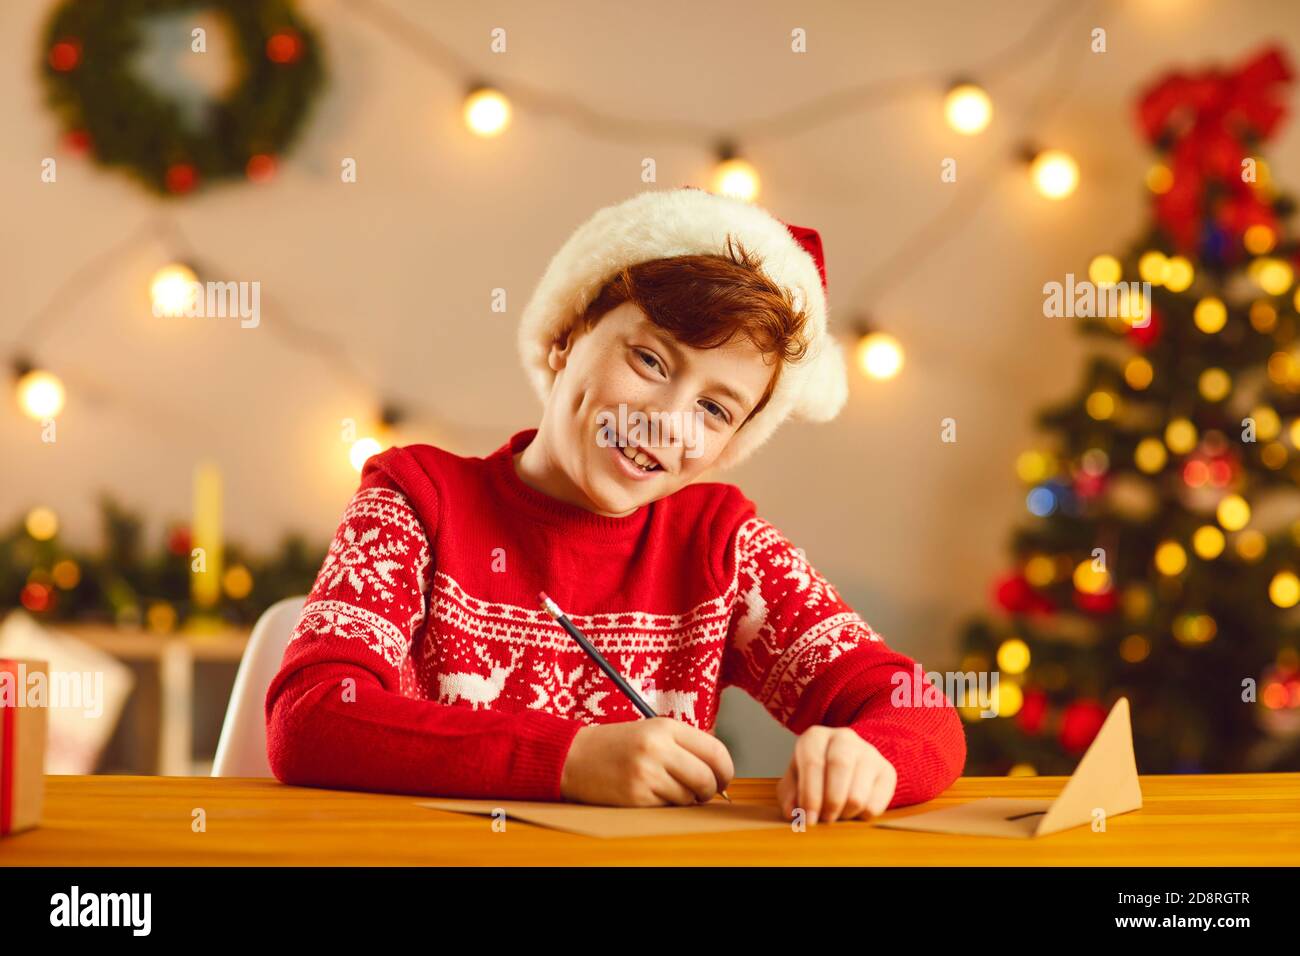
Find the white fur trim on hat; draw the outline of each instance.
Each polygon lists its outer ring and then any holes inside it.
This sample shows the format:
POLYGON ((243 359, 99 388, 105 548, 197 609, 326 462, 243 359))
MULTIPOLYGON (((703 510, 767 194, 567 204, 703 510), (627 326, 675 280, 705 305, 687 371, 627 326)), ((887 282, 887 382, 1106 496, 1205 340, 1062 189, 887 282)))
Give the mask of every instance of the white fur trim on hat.
POLYGON ((768 404, 736 433, 714 466, 723 470, 744 461, 789 416, 820 423, 835 418, 847 399, 847 374, 842 347, 828 332, 828 305, 815 260, 782 222, 763 209, 742 200, 690 188, 646 191, 597 211, 571 235, 550 262, 523 311, 518 332, 520 354, 529 379, 543 404, 547 399, 555 374, 547 362, 550 345, 573 324, 604 286, 622 268, 655 259, 692 254, 725 254, 726 238, 730 232, 761 260, 761 270, 806 308, 808 351, 799 362, 786 363, 768 404))

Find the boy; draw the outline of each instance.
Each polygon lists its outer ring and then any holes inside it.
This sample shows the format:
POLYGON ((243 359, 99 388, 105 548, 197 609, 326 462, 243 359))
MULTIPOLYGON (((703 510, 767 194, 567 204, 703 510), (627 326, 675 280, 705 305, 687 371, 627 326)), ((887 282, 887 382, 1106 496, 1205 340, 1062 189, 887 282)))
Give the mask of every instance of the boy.
POLYGON ((962 724, 948 700, 912 692, 897 706, 899 683, 913 680, 914 661, 892 650, 735 486, 697 479, 745 459, 789 415, 822 422, 836 415, 848 396, 843 355, 827 330, 824 260, 816 231, 787 225, 754 205, 688 188, 645 192, 595 213, 556 254, 522 315, 519 340, 525 368, 544 405, 539 427, 518 432, 487 458, 466 458, 423 444, 393 448, 369 458, 267 696, 268 755, 274 775, 289 784, 394 792, 647 806, 707 801, 727 786, 735 771, 726 747, 711 733, 722 688, 739 685, 799 736, 776 798, 787 818, 801 807, 810 823, 867 816, 934 797, 957 778, 966 758, 962 724), (536 600, 544 589, 662 716, 645 720, 536 600))

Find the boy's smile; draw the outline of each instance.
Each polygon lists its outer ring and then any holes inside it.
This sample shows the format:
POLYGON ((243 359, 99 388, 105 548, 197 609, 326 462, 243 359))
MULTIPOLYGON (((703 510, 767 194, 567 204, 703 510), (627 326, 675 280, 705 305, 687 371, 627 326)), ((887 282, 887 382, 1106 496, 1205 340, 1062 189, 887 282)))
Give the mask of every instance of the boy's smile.
POLYGON ((581 321, 550 350, 549 361, 556 375, 536 437, 515 459, 516 472, 525 483, 552 496, 606 516, 621 517, 698 479, 714 462, 763 396, 773 373, 774 363, 743 335, 715 348, 701 349, 682 344, 652 323, 635 303, 628 301, 610 310, 588 329, 581 321))

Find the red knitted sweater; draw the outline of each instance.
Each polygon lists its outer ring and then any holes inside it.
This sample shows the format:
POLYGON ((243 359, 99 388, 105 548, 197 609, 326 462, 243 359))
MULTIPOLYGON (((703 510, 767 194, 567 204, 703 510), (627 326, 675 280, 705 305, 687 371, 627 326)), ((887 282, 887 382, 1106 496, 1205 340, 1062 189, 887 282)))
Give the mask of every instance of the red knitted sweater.
POLYGON ((896 692, 902 679, 913 680, 915 662, 891 649, 734 485, 697 482, 623 517, 602 516, 533 489, 519 478, 512 459, 537 433, 528 428, 486 458, 461 457, 427 444, 396 447, 368 459, 265 699, 269 763, 280 781, 297 785, 448 796, 559 800, 561 772, 572 738, 583 725, 630 720, 642 716, 536 601, 545 589, 659 713, 711 731, 723 687, 738 685, 796 734, 813 725, 851 726, 896 767, 898 783, 891 807, 929 800, 960 775, 967 751, 960 719, 946 699, 896 692))

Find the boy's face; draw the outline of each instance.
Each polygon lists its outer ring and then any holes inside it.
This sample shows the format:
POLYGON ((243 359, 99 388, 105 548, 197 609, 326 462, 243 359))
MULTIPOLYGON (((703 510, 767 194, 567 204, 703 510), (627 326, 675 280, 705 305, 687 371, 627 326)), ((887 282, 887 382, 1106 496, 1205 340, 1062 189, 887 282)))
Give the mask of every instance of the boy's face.
POLYGON ((546 441, 548 455, 592 510, 618 517, 693 482, 714 463, 763 395, 776 365, 742 334, 720 347, 702 350, 681 343, 649 321, 639 307, 627 301, 604 315, 589 331, 579 322, 563 341, 553 344, 548 359, 556 375, 538 434, 546 441), (625 452, 645 449, 638 456, 643 463, 652 457, 654 467, 644 471, 625 452))

